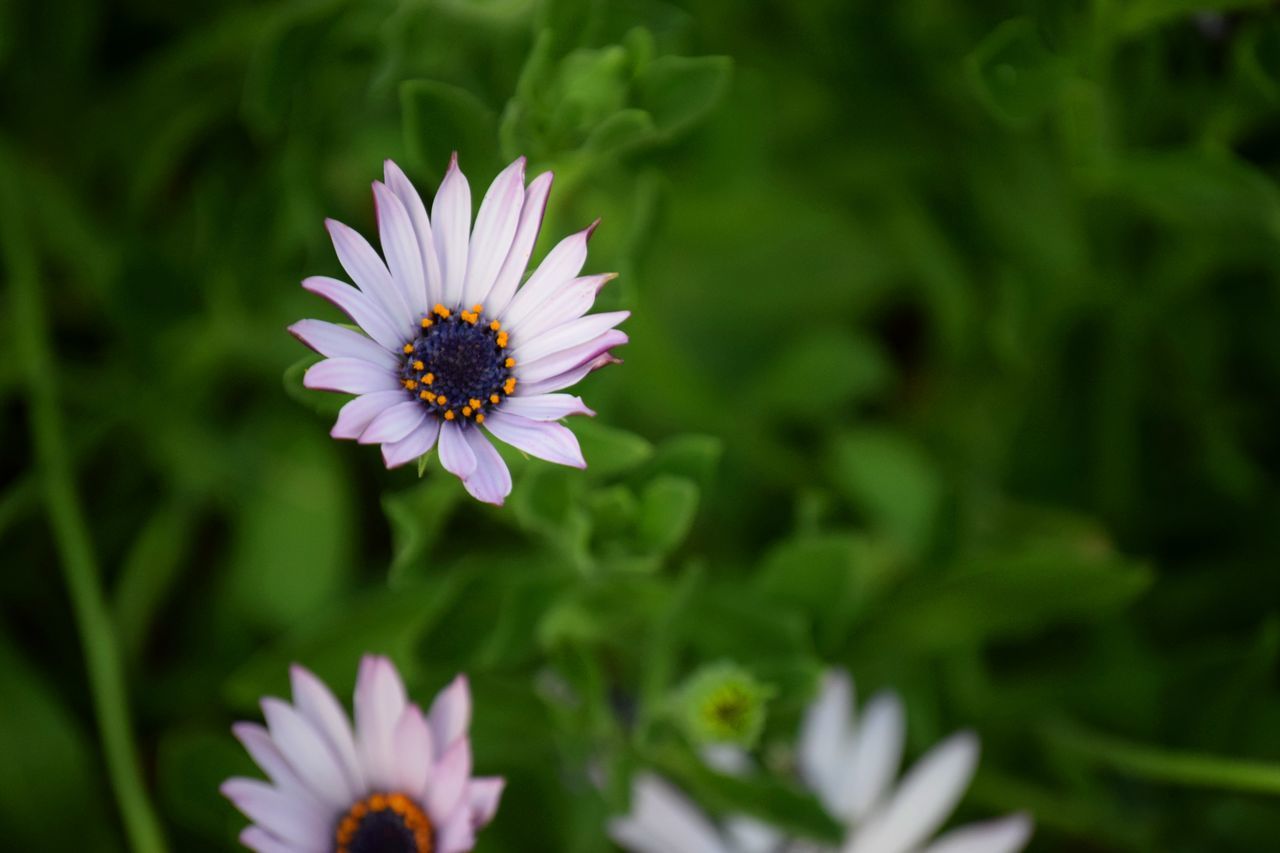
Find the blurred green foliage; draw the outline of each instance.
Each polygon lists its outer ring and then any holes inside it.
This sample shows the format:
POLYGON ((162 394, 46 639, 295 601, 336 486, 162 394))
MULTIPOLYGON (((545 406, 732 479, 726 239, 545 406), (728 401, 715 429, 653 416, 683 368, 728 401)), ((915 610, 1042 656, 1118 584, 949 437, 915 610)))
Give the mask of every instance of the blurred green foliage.
POLYGON ((480 850, 607 851, 602 821, 625 807, 628 770, 655 765, 716 811, 747 810, 822 835, 834 828, 785 778, 794 726, 824 664, 850 666, 863 690, 894 684, 907 698, 913 751, 966 724, 984 737, 984 763, 966 810, 1034 810, 1037 850, 1256 851, 1274 846, 1280 785, 1280 523, 1280 14, 1262 0, 1035 0, 986 4, 604 0, 289 0, 258 3, 53 0, 0 6, 0 178, 6 287, 0 301, 0 545, 0 824, 18 849, 124 850, 34 456, 12 281, 34 268, 57 357, 47 376, 69 428, 64 448, 86 511, 126 667, 144 773, 174 850, 228 850, 243 820, 215 792, 222 778, 251 768, 227 730, 302 661, 346 693, 362 651, 392 653, 421 701, 459 669, 473 675, 477 767, 511 779, 503 807, 480 850), (300 390, 301 353, 284 326, 327 309, 296 287, 303 275, 339 272, 320 223, 327 214, 372 232, 369 184, 392 156, 428 191, 456 148, 475 188, 517 154, 558 173, 541 247, 602 215, 589 269, 623 273, 602 306, 632 308, 626 361, 583 384, 598 420, 574 424, 591 467, 583 473, 512 457, 516 490, 505 509, 476 505, 439 470, 384 472, 375 451, 326 438, 336 400, 300 390), (774 692, 760 749, 776 780, 729 779, 702 767, 669 707, 691 672, 731 659, 774 692))

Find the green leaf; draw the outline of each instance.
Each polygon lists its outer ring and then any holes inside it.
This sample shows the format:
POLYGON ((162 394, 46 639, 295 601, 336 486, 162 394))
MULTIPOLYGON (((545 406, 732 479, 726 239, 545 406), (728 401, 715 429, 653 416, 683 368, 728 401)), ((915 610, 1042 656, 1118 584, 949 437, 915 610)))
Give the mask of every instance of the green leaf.
POLYGON ((257 776, 259 772, 241 746, 224 728, 213 731, 194 729, 181 729, 165 733, 159 740, 156 762, 157 788, 166 812, 178 825, 211 838, 226 837, 229 844, 233 839, 227 802, 214 794, 222 782, 233 776, 257 776))
POLYGON ((588 466, 587 472, 592 477, 605 478, 622 474, 637 468, 651 458, 654 452, 653 444, 642 437, 620 429, 603 425, 595 421, 579 418, 574 421, 574 431, 578 438, 588 466))
POLYGON ((441 471, 439 475, 426 478, 413 488, 384 496, 382 506, 390 524, 393 543, 392 561, 389 570, 389 581, 393 586, 430 574, 431 564, 428 555, 436 544, 455 507, 464 494, 463 487, 458 479, 441 471))
POLYGON ((1014 125, 1029 124, 1047 113, 1054 107, 1067 74, 1066 64, 1051 53, 1044 44, 1035 22, 1028 18, 1016 18, 999 25, 966 60, 966 70, 970 83, 978 98, 997 118, 1014 125))
POLYGON ((637 476, 644 480, 656 474, 673 474, 693 480, 703 492, 710 488, 715 480, 720 461, 724 452, 724 441, 712 435, 686 434, 668 439, 661 444, 649 462, 637 476))
POLYGON ((770 389, 770 399, 777 410, 792 410, 799 416, 808 418, 815 407, 827 408, 859 402, 885 393, 893 379, 893 370, 880 348, 868 338, 836 330, 818 332, 801 337, 767 368, 759 385, 770 389))
POLYGON ((685 478, 661 474, 646 486, 641 496, 637 529, 637 539, 641 550, 647 553, 667 553, 675 549, 687 536, 697 512, 699 493, 697 485, 685 478))
POLYGON ((728 90, 732 69, 732 59, 721 56, 687 57, 663 56, 651 61, 640 70, 636 79, 638 105, 651 115, 659 133, 669 139, 688 129, 706 117, 728 90))
POLYGON ((652 117, 646 111, 635 109, 625 109, 617 112, 602 121, 592 130, 583 147, 584 153, 599 159, 611 159, 620 157, 637 148, 652 141, 656 137, 655 127, 652 117))
POLYGON ((499 161, 497 146, 497 117, 493 110, 469 91, 446 83, 430 80, 412 80, 401 83, 400 96, 404 120, 405 143, 411 162, 417 170, 437 181, 442 177, 453 152, 459 152, 467 167, 485 173, 494 169, 499 161))
POLYGON ((1269 0, 1129 0, 1107 4, 1106 8, 1111 12, 1111 24, 1119 34, 1127 36, 1135 35, 1172 21, 1186 20, 1196 13, 1211 12, 1226 12, 1253 9, 1262 9, 1271 5, 1269 0))
POLYGON ((932 463, 922 450, 902 436, 886 431, 866 429, 847 434, 837 442, 834 455, 833 475, 838 488, 865 513, 874 527, 884 532, 912 553, 920 553, 931 544, 942 500, 942 482, 932 463))
POLYGON ((351 399, 348 395, 310 389, 303 386, 303 379, 307 370, 322 359, 315 355, 307 355, 295 362, 286 369, 283 375, 283 384, 286 394, 292 399, 325 418, 335 417, 343 405, 351 399))

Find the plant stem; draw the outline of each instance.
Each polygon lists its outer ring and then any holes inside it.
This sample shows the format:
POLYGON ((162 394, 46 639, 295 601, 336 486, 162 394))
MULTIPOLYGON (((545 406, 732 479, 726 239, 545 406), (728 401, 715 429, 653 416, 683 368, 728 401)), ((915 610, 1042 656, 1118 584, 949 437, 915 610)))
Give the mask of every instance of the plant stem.
POLYGON ((13 162, 6 151, 0 151, 0 247, 10 284, 12 334, 26 387, 30 429, 38 480, 78 628, 106 764, 132 849, 138 853, 163 853, 166 847, 161 828, 146 793, 131 730, 127 697, 115 628, 106 604, 97 563, 67 457, 67 437, 56 395, 57 387, 37 273, 36 257, 30 240, 13 162))

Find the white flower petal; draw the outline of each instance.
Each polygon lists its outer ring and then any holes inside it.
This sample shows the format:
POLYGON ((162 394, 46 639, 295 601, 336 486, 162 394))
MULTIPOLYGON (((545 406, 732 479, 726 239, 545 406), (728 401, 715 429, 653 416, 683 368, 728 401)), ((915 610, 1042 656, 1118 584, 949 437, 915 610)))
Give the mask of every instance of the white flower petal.
POLYGON ((420 708, 410 703, 406 708, 395 728, 394 737, 396 760, 394 790, 406 792, 415 800, 421 800, 434 759, 434 749, 431 732, 420 708))
POLYGON ((325 223, 329 232, 341 265, 361 291, 380 305, 387 316, 398 329, 407 330, 412 326, 414 319, 404 295, 392 279, 391 275, 383 261, 365 238, 352 228, 332 219, 326 219, 325 223))
POLYGON ((568 394, 544 394, 542 395, 511 397, 502 402, 502 411, 537 421, 555 421, 573 415, 595 416, 595 412, 588 408, 580 397, 568 394))
POLYGON ((442 423, 439 439, 439 456, 442 465, 446 470, 464 480, 472 474, 476 466, 475 453, 462 435, 462 427, 450 421, 442 423))
POLYGON ((239 837, 240 842, 246 847, 259 853, 323 853, 322 848, 290 844, 282 841, 261 828, 251 825, 243 830, 239 837))
POLYGON ((425 803, 430 819, 437 825, 443 824, 463 802, 462 797, 466 791, 471 772, 472 764, 470 741, 465 737, 457 740, 447 749, 433 769, 427 782, 425 797, 425 803))
POLYGON ((442 825, 437 839, 438 853, 462 853, 473 849, 475 842, 475 834, 469 813, 464 807, 456 810, 442 825))
POLYGON ((950 831, 926 848, 924 853, 1015 853, 1022 850, 1029 841, 1033 828, 1031 818, 1024 814, 1015 814, 1001 819, 963 826, 950 831))
POLYGON ((357 750, 361 760, 367 785, 374 790, 389 790, 394 783, 396 762, 394 747, 394 731, 406 704, 405 690, 398 673, 390 661, 383 657, 369 655, 362 659, 357 679, 354 702, 357 750))
POLYGON ((573 279, 558 288, 540 305, 523 320, 517 329, 522 340, 532 340, 545 332, 585 315, 594 304, 598 294, 605 284, 617 277, 616 272, 573 279))
POLYGON ((427 418, 427 409, 419 401, 410 399, 387 408, 372 419, 369 425, 357 440, 362 444, 396 443, 406 437, 427 418))
POLYGON ((298 776, 322 803, 334 809, 341 810, 346 808, 356 799, 359 792, 324 739, 304 716, 291 705, 279 699, 267 698, 262 701, 262 708, 272 740, 298 776))
POLYGON ((391 372, 362 360, 350 358, 330 358, 311 366, 304 375, 303 386, 310 389, 334 391, 358 395, 399 388, 399 381, 391 372))
POLYGON ((438 751, 442 752, 467 733, 471 721, 472 705, 468 679, 463 675, 458 675, 435 697, 428 714, 428 719, 438 751))
POLYGON ((221 793, 233 802, 238 809, 268 833, 295 846, 314 849, 321 848, 327 843, 333 815, 315 802, 289 796, 264 782, 252 779, 232 778, 221 786, 221 793))
POLYGON ((505 785, 505 779, 497 777, 474 778, 469 782, 466 795, 470 809, 472 825, 478 827, 488 824, 493 818, 496 813, 505 785))
POLYGON ((738 814, 725 819, 725 833, 736 853, 775 853, 781 846, 784 840, 783 834, 775 828, 756 819, 738 814))
POLYGON ((630 316, 630 311, 616 311, 594 314, 565 323, 530 340, 520 339, 512 349, 511 355, 519 362, 524 361, 532 362, 549 355, 574 347, 592 340, 619 324, 630 316))
POLYGON ((458 166, 456 152, 433 202, 431 217, 437 255, 440 263, 443 283, 441 301, 450 309, 460 308, 469 249, 471 218, 471 197, 468 181, 458 166))
POLYGON ((610 329, 599 336, 575 347, 564 350, 531 362, 517 364, 515 371, 518 381, 516 394, 521 396, 534 393, 528 391, 527 387, 559 376, 567 372, 575 370, 585 364, 593 362, 601 355, 608 352, 615 347, 625 345, 629 339, 626 333, 617 329, 610 329))
POLYGON ((325 739, 345 769, 355 789, 363 790, 365 785, 356 750, 350 722, 346 713, 330 689, 306 668, 295 664, 290 667, 290 680, 294 705, 312 724, 325 739))
POLYGON ((400 329, 377 302, 349 285, 336 279, 322 276, 312 276, 302 281, 303 288, 328 300, 341 310, 372 338, 388 350, 397 350, 409 339, 405 331, 400 329))
POLYGON ((313 800, 317 805, 321 805, 320 801, 298 776, 278 748, 265 728, 257 724, 241 722, 232 726, 233 733, 246 749, 254 761, 266 774, 273 784, 285 794, 313 800))
POLYGON ((382 452, 385 464, 388 469, 396 468, 417 459, 431 450, 437 440, 440 430, 440 422, 435 416, 427 418, 407 436, 399 441, 382 445, 382 452))
POLYGON ((509 252, 486 298, 486 312, 493 316, 500 316, 511 300, 526 270, 542 224, 547 200, 553 179, 553 173, 547 172, 534 179, 526 189, 517 229, 509 252))
POLYGON ((591 226, 560 241, 547 255, 523 287, 518 290, 508 306, 498 315, 504 323, 513 329, 518 329, 520 323, 559 287, 578 276, 587 258, 587 247, 591 235, 599 223, 597 219, 591 226))
MULTIPOLYGON (((575 385, 592 372, 607 365, 622 363, 611 352, 605 351, 571 369, 538 381, 527 383, 517 387, 516 396, 532 396, 561 390, 575 385)), ((622 334, 620 342, 626 344, 627 338, 622 334)))
POLYGON ((379 391, 359 396, 347 403, 340 409, 337 420, 330 433, 332 437, 340 439, 357 439, 375 417, 383 411, 404 401, 406 392, 402 389, 379 391))
POLYGON ((890 691, 875 696, 863 709, 861 723, 850 747, 848 759, 838 773, 835 816, 860 822, 882 802, 890 790, 900 765, 906 735, 905 712, 898 696, 890 691))
POLYGON ((637 776, 632 785, 632 810, 626 818, 612 821, 609 826, 610 835, 620 844, 639 853, 731 853, 714 828, 698 809, 674 788, 654 775, 646 773, 637 776))
POLYGON ((512 246, 524 200, 524 178, 525 158, 521 156, 497 176, 486 193, 477 215, 470 246, 461 305, 466 306, 484 302, 512 246))
POLYGON ((585 468, 586 464, 576 437, 569 429, 558 423, 535 421, 499 410, 491 413, 486 417, 484 426, 498 439, 529 454, 545 460, 573 467, 585 468))
POLYGON ((931 750, 910 770, 889 802, 870 817, 864 826, 846 846, 845 853, 907 853, 929 838, 942 824, 957 805, 974 773, 978 759, 979 747, 977 738, 972 733, 962 732, 949 738, 931 750))
POLYGON ((398 369, 401 360, 393 353, 370 338, 351 329, 321 320, 308 319, 297 322, 288 328, 291 333, 310 348, 327 357, 348 357, 364 360, 389 370, 398 369))
POLYGON ((402 203, 406 210, 412 223, 419 247, 425 282, 424 300, 421 304, 409 306, 423 314, 442 299, 442 277, 431 226, 426 208, 419 194, 400 168, 391 159, 384 162, 384 178, 387 185, 402 203))
POLYGON ((426 310, 426 290, 421 249, 411 219, 403 203, 390 188, 380 182, 373 183, 380 239, 392 280, 396 286, 410 314, 410 322, 426 310))
POLYGON ((464 486, 470 495, 483 502, 501 506, 512 488, 512 482, 508 467, 496 449, 477 427, 461 430, 462 435, 470 446, 476 458, 476 465, 472 473, 463 480, 464 486))
POLYGON ((833 670, 824 674, 817 696, 806 709, 797 747, 797 758, 802 778, 830 811, 834 800, 835 786, 842 763, 845 759, 854 718, 852 681, 847 673, 833 670))

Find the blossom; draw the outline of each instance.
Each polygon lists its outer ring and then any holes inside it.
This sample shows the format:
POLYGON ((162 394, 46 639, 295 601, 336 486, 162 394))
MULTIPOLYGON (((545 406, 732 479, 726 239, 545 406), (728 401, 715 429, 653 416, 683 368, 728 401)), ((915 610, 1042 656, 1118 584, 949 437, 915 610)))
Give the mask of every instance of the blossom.
POLYGON ((244 845, 260 853, 457 853, 473 849, 476 831, 494 818, 505 780, 494 777, 473 777, 470 738, 471 699, 466 678, 460 675, 436 697, 427 714, 407 699, 405 688, 393 664, 384 657, 366 656, 360 664, 354 698, 355 727, 328 687, 306 669, 295 665, 291 670, 293 704, 272 697, 261 700, 266 726, 241 721, 232 730, 270 781, 233 777, 220 790, 253 822, 239 837, 244 845))
POLYGON ((339 260, 356 287, 330 277, 307 277, 302 287, 331 301, 354 321, 361 331, 318 320, 302 320, 289 328, 296 337, 326 358, 306 371, 305 387, 357 395, 341 409, 330 435, 380 446, 389 469, 416 460, 437 446, 441 463, 479 500, 500 505, 511 490, 511 475, 489 436, 542 459, 581 468, 586 464, 574 434, 558 421, 572 414, 594 415, 579 397, 562 392, 599 367, 618 361, 610 353, 628 339, 617 327, 630 312, 587 313, 612 274, 580 276, 595 224, 560 241, 521 286, 542 222, 553 174, 547 172, 524 185, 525 158, 517 159, 497 176, 483 198, 472 227, 471 191, 454 155, 429 211, 401 169, 388 159, 383 182, 373 182, 382 257, 358 232, 333 220, 325 221, 339 260))
MULTIPOLYGON (((644 773, 634 781, 631 813, 610 823, 610 835, 622 846, 637 853, 922 853, 1015 853, 1025 846, 1033 829, 1029 817, 1020 813, 992 821, 959 827, 930 842, 959 802, 977 766, 979 747, 976 736, 966 731, 951 736, 924 755, 895 787, 905 736, 904 710, 898 696, 882 692, 866 705, 860 725, 854 721, 852 680, 843 671, 826 674, 818 698, 808 707, 796 750, 801 779, 845 831, 843 843, 836 848, 806 839, 789 839, 781 832, 752 818, 734 815, 717 826, 678 790, 657 776, 644 773)), ((731 771, 735 762, 720 758, 718 765, 731 771)))

